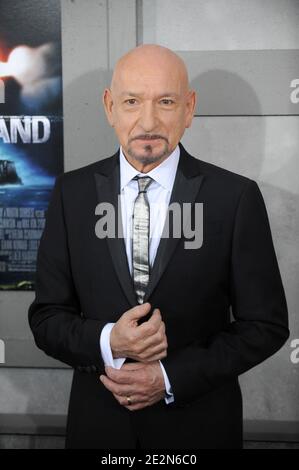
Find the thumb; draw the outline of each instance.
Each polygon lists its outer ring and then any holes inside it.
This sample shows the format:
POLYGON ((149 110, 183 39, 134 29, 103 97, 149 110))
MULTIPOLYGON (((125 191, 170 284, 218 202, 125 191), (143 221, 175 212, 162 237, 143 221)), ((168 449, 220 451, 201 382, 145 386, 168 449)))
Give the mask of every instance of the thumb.
POLYGON ((144 316, 149 313, 151 308, 151 304, 147 302, 145 303, 134 307, 127 312, 130 320, 138 319, 144 316))

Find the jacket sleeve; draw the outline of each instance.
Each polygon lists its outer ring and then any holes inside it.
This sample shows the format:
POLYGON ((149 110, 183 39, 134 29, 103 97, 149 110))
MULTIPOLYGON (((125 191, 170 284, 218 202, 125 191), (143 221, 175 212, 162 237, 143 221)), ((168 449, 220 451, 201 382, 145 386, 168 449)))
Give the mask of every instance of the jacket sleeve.
POLYGON ((162 361, 169 378, 175 398, 175 403, 180 407, 198 399, 205 394, 233 379, 260 363, 280 349, 289 336, 287 307, 282 283, 275 253, 267 214, 263 198, 257 184, 250 179, 240 198, 235 217, 231 251, 230 280, 230 295, 233 319, 226 329, 212 337, 204 348, 199 342, 194 342, 186 347, 172 352, 162 361))
POLYGON ((64 219, 62 189, 63 175, 59 175, 56 180, 51 196, 46 216, 46 224, 40 242, 37 259, 35 299, 29 308, 28 316, 31 329, 37 346, 50 356, 67 364, 76 369, 88 372, 99 371, 104 371, 104 366, 101 356, 99 344, 100 334, 105 322, 98 321, 84 318, 81 309, 80 304, 73 281, 68 247, 67 232, 64 219))

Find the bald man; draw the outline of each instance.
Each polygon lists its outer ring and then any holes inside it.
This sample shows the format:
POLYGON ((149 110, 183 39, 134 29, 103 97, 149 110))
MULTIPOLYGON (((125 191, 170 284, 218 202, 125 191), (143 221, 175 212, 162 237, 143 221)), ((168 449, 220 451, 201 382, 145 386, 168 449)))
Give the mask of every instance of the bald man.
POLYGON ((108 449, 122 448, 175 449, 242 448, 242 402, 238 376, 274 354, 285 342, 289 335, 286 302, 263 199, 256 182, 195 158, 188 154, 180 142, 186 128, 191 125, 196 101, 195 93, 189 86, 187 70, 182 60, 169 49, 155 45, 142 45, 120 58, 115 68, 110 88, 104 90, 103 101, 108 121, 115 130, 120 146, 114 156, 57 177, 38 254, 35 299, 29 308, 29 320, 37 345, 49 355, 75 368, 69 406, 66 447, 108 449), (200 243, 195 243, 200 233, 204 235, 200 243))

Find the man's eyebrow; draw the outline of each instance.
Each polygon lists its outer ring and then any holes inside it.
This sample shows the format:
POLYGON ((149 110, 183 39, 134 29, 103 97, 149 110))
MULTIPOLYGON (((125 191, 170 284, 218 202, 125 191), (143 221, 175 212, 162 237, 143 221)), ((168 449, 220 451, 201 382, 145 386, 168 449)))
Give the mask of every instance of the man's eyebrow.
POLYGON ((158 98, 166 97, 170 97, 177 98, 180 96, 178 94, 173 92, 168 92, 170 93, 164 93, 158 96, 158 98))
MULTIPOLYGON (((178 98, 180 96, 176 93, 172 92, 167 92, 158 95, 157 98, 170 97, 178 98)), ((143 94, 141 93, 136 93, 128 91, 125 91, 121 93, 121 96, 141 97, 142 97, 143 94)))
POLYGON ((137 96, 142 96, 142 94, 135 93, 133 92, 125 91, 121 93, 121 96, 134 96, 139 97, 137 96))

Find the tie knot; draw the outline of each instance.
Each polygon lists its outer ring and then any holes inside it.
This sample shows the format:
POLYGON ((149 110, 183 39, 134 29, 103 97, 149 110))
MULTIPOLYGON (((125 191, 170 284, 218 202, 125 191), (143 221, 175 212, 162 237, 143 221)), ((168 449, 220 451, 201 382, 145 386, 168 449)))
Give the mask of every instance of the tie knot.
POLYGON ((139 193, 146 192, 149 186, 152 182, 154 180, 150 177, 149 176, 145 177, 142 177, 136 176, 135 175, 134 180, 137 180, 138 184, 139 193))

